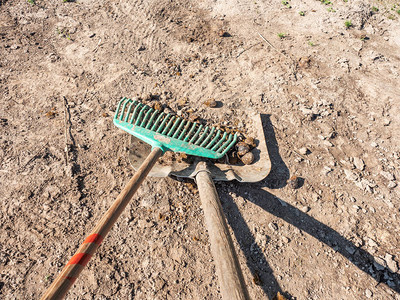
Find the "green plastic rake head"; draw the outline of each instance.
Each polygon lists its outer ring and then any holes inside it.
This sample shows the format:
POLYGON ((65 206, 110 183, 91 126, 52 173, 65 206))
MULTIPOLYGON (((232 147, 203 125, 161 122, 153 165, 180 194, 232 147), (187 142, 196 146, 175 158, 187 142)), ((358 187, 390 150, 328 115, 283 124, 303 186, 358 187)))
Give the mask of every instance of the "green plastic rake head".
POLYGON ((216 159, 220 158, 226 154, 235 143, 237 139, 237 135, 229 134, 213 127, 205 126, 196 122, 191 122, 177 116, 161 112, 139 102, 126 98, 122 98, 118 105, 113 121, 116 126, 144 141, 154 147, 160 148, 163 152, 167 151, 182 152, 187 154, 216 159))

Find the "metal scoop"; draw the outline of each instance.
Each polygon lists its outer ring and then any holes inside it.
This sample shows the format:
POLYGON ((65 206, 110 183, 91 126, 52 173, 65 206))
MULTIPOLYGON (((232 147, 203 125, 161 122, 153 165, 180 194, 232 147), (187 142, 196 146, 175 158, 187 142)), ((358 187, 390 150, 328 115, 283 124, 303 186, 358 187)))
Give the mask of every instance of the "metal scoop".
MULTIPOLYGON (((259 114, 254 116, 254 127, 257 135, 256 148, 252 151, 254 155, 254 162, 250 165, 233 165, 226 163, 216 163, 212 164, 208 163, 207 167, 213 179, 217 181, 231 181, 235 179, 240 182, 258 182, 265 178, 269 173, 271 168, 271 164, 265 140, 264 130, 263 130, 261 117, 259 114)), ((193 163, 189 163, 184 161, 172 161, 165 163, 157 162, 150 172, 148 176, 157 177, 166 177, 170 175, 178 177, 195 179, 199 163, 204 163, 205 159, 195 157, 193 163)), ((138 138, 131 136, 131 144, 129 150, 129 159, 134 169, 137 170, 151 151, 152 147, 138 138)))
MULTIPOLYGON (((257 134, 256 147, 253 151, 255 159, 251 165, 231 165, 227 163, 212 163, 208 160, 198 158, 194 158, 193 163, 189 163, 180 161, 157 162, 150 172, 148 176, 159 177, 173 176, 180 177, 188 177, 196 180, 198 187, 204 213, 206 226, 210 238, 211 250, 216 266, 216 271, 219 281, 221 293, 224 300, 249 299, 249 295, 244 280, 243 276, 223 212, 222 208, 213 180, 224 181, 230 181, 235 179, 240 182, 255 182, 260 181, 266 177, 269 173, 271 168, 271 163, 266 145, 264 131, 262 125, 261 115, 257 114, 252 118, 254 121, 254 128, 257 134)), ((137 170, 147 156, 151 151, 151 146, 132 136, 129 157, 132 166, 137 170)))

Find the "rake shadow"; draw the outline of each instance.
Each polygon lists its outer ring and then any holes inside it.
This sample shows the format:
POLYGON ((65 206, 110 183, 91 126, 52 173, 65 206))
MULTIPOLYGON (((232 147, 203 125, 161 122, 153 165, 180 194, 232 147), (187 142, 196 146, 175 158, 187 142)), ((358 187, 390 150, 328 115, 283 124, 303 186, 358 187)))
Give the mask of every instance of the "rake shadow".
MULTIPOLYGON (((400 294, 400 275, 396 273, 392 273, 388 268, 378 263, 370 253, 356 246, 336 231, 286 202, 278 198, 272 194, 261 189, 263 187, 267 187, 273 189, 284 187, 289 176, 289 171, 279 154, 279 148, 275 136, 272 125, 269 119, 269 115, 263 115, 263 125, 266 135, 267 146, 272 164, 271 172, 266 179, 259 183, 253 184, 238 184, 236 191, 237 196, 240 196, 255 204, 267 212, 277 217, 294 226, 330 247, 336 252, 340 254, 368 275, 375 279, 377 284, 384 284, 394 291, 400 294), (250 191, 251 197, 244 192, 250 191)), ((243 252, 246 257, 248 266, 254 276, 260 276, 262 280, 262 287, 267 296, 271 298, 279 291, 290 299, 290 295, 283 293, 279 284, 274 276, 273 272, 250 230, 233 199, 228 193, 222 192, 221 196, 225 210, 229 210, 230 213, 227 219, 243 252), (258 253, 256 260, 250 250, 251 246, 254 253, 258 253), (262 272, 261 272, 259 265, 263 265, 262 272)))

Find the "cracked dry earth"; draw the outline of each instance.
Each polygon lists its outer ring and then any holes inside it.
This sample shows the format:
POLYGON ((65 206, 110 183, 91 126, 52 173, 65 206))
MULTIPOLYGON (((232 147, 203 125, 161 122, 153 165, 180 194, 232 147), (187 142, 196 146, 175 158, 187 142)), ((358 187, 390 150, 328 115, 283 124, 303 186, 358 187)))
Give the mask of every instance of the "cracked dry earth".
MULTIPOLYGON (((128 159, 129 135, 112 125, 112 115, 120 98, 138 96, 149 103, 157 102, 183 115, 195 114, 213 124, 222 124, 250 133, 252 129, 251 111, 265 114, 263 122, 272 168, 267 178, 255 185, 232 182, 216 183, 251 299, 271 299, 279 292, 289 299, 400 299, 399 176, 400 146, 400 37, 399 4, 395 2, 293 0, 289 1, 189 1, 103 1, 81 0, 76 2, 3 0, 0 6, 0 299, 38 299, 54 279, 85 237, 134 173, 128 159), (216 108, 209 108, 202 103, 211 97, 222 104, 216 108)), ((167 178, 147 178, 145 182, 68 294, 66 299, 220 299, 219 289, 195 183, 167 178)))

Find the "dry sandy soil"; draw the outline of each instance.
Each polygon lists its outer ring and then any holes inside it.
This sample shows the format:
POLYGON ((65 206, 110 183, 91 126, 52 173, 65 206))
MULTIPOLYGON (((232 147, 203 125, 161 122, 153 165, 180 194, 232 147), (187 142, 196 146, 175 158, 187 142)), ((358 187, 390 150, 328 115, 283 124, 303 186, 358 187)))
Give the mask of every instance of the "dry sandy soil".
MULTIPOLYGON (((190 109, 208 121, 247 130, 251 129, 250 111, 267 114, 263 121, 272 168, 267 178, 257 184, 218 183, 217 187, 252 299, 272 299, 279 291, 289 299, 400 299, 400 278, 398 266, 400 259, 400 190, 397 181, 400 177, 400 24, 399 5, 394 2, 289 0, 286 5, 279 1, 210 0, 108 1, 80 0, 76 2, 1 0, 0 12, 0 299, 38 299, 134 173, 127 156, 129 135, 113 126, 112 115, 120 98, 138 96, 149 102, 156 101, 184 114, 190 109), (217 108, 206 107, 202 102, 213 97, 222 104, 217 108), (293 175, 300 177, 300 186, 296 189, 286 181, 293 175)), ((148 178, 69 293, 67 299, 220 299, 219 289, 195 184, 167 178, 148 178)))

